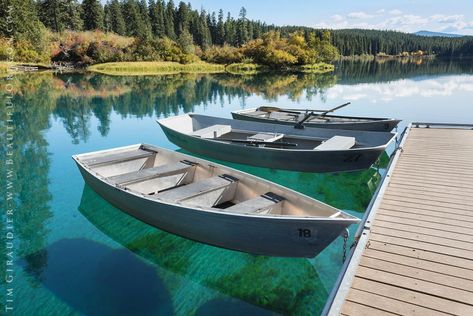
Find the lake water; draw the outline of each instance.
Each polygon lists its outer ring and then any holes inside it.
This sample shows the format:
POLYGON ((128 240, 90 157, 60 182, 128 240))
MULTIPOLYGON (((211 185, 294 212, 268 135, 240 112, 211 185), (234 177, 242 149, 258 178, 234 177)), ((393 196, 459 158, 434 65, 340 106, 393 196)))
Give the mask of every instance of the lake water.
MULTIPOLYGON (((2 311, 6 302, 6 288, 13 288, 14 315, 243 315, 293 314, 298 315, 319 315, 342 264, 342 242, 340 238, 314 259, 263 257, 216 248, 187 240, 158 230, 129 217, 107 203, 85 185, 71 158, 73 154, 143 142, 174 149, 155 122, 158 118, 190 112, 226 117, 234 110, 267 104, 303 108, 329 108, 351 100, 351 105, 340 110, 339 114, 403 118, 399 131, 412 121, 473 123, 473 67, 471 62, 424 61, 420 62, 346 62, 338 65, 335 73, 323 75, 303 74, 264 74, 249 76, 187 74, 150 77, 114 77, 92 74, 41 74, 17 75, 10 82, 14 89, 12 118, 13 132, 13 165, 6 165, 5 129, 9 115, 6 106, 6 79, 1 79, 1 122, 3 143, 1 148, 2 220, 0 302, 2 311), (6 207, 6 191, 13 192, 14 265, 8 267, 6 207), (12 169, 12 188, 7 190, 7 167, 12 169), (13 269, 14 280, 7 285, 3 277, 13 269)), ((229 165, 284 185, 361 217, 379 183, 392 151, 381 157, 378 168, 353 173, 316 174, 279 171, 233 164, 229 165)))

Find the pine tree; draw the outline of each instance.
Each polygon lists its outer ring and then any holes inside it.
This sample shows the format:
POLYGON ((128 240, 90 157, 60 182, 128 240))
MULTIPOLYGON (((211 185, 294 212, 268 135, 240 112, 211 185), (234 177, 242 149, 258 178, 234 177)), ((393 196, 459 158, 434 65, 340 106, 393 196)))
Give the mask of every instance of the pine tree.
POLYGON ((179 37, 178 42, 183 52, 187 54, 194 54, 195 52, 194 46, 193 43, 193 38, 192 36, 186 28, 184 28, 181 33, 179 37))
POLYGON ((13 37, 16 39, 25 39, 34 42, 37 40, 41 40, 40 32, 44 29, 44 26, 39 19, 36 6, 33 0, 0 0, 0 35, 7 38, 13 37))
POLYGON ((166 8, 164 16, 165 28, 165 32, 166 36, 170 38, 175 40, 176 38, 174 21, 174 17, 175 11, 174 2, 171 0, 169 0, 166 6, 166 8))
POLYGON ((126 33, 126 27, 124 17, 123 17, 121 5, 118 0, 112 0, 109 5, 110 23, 110 30, 117 34, 121 35, 125 35, 126 33))
POLYGON ((216 43, 220 45, 222 45, 224 44, 225 34, 224 15, 224 13, 222 9, 220 9, 219 12, 218 16, 217 29, 217 39, 216 43))
POLYGON ((135 0, 127 0, 123 5, 123 10, 122 12, 126 27, 127 31, 126 32, 127 35, 137 37, 141 39, 149 39, 149 34, 145 24, 140 14, 140 10, 139 6, 135 0))
POLYGON ((236 44, 236 32, 233 18, 232 18, 230 12, 229 14, 228 12, 227 17, 225 24, 225 41, 227 44, 234 45, 236 44))
POLYGON ((207 15, 205 10, 201 10, 200 14, 197 18, 197 25, 195 37, 196 43, 205 50, 206 49, 212 45, 212 42, 210 32, 207 23, 207 15))
POLYGON ((246 15, 247 13, 246 8, 242 7, 239 14, 239 17, 237 25, 237 42, 240 46, 244 44, 249 40, 249 36, 248 23, 246 15))
POLYGON ((79 31, 82 30, 83 26, 83 22, 81 18, 81 7, 77 0, 65 0, 65 4, 67 15, 66 13, 67 18, 64 22, 65 26, 66 29, 79 31))
POLYGON ((47 27, 56 32, 62 32, 64 29, 64 24, 63 24, 65 12, 64 1, 60 0, 44 0, 39 3, 39 17, 41 21, 47 27))
POLYGON ((141 0, 138 5, 140 17, 143 22, 144 26, 146 30, 145 32, 147 33, 146 37, 150 37, 151 33, 152 34, 150 18, 149 17, 149 13, 148 6, 146 0, 141 0))
POLYGON ((90 30, 103 29, 104 15, 103 9, 101 3, 97 0, 83 0, 82 5, 82 18, 84 22, 84 30, 90 30))
POLYGON ((184 29, 188 29, 189 25, 189 9, 188 5, 181 1, 178 8, 176 15, 175 26, 175 31, 178 36, 182 33, 184 29))
POLYGON ((154 2, 154 0, 150 0, 149 5, 149 17, 150 15, 151 28, 153 36, 161 38, 165 35, 164 14, 164 4, 162 0, 158 0, 158 2, 154 2))

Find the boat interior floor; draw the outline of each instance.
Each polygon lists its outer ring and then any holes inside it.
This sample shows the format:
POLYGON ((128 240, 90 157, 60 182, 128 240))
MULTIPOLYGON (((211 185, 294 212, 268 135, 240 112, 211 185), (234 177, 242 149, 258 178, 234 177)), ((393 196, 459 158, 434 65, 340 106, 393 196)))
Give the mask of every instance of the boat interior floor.
POLYGON ((83 160, 89 167, 105 174, 113 173, 105 177, 106 181, 122 189, 146 195, 152 199, 161 200, 166 202, 241 214, 255 213, 260 214, 280 214, 284 198, 271 192, 266 192, 262 194, 237 194, 240 180, 233 176, 223 173, 214 175, 203 166, 187 160, 175 161, 169 160, 156 164, 158 153, 141 149, 96 157, 83 160), (121 166, 121 171, 117 171, 116 164, 121 166))

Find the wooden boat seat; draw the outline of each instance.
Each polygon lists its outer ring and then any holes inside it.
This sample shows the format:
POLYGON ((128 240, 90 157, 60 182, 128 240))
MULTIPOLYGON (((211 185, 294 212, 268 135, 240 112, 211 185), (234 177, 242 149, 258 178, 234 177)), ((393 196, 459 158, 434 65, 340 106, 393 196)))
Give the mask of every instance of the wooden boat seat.
POLYGON ((208 126, 208 127, 198 130, 197 130, 190 134, 193 136, 196 136, 202 138, 217 138, 227 133, 231 132, 231 126, 229 125, 220 125, 216 125, 208 126))
POLYGON ((325 141, 321 144, 314 148, 314 150, 344 150, 352 148, 355 144, 355 137, 337 136, 333 136, 333 137, 325 141))
POLYGON ((261 132, 263 133, 260 133, 247 137, 247 140, 251 141, 266 142, 274 142, 284 137, 284 134, 272 133, 267 133, 261 132))
POLYGON ((267 214, 277 208, 280 208, 284 198, 275 194, 271 192, 265 194, 249 200, 247 200, 224 209, 224 211, 228 212, 245 214, 250 213, 263 214, 267 214))
POLYGON ((195 168, 195 164, 191 162, 185 161, 180 162, 167 164, 151 168, 148 168, 128 173, 118 175, 114 176, 108 178, 109 181, 116 184, 123 184, 144 181, 155 178, 168 176, 172 175, 181 174, 188 172, 191 168, 195 168))
POLYGON ((158 198, 175 203, 179 202, 183 202, 204 207, 210 207, 233 200, 235 194, 238 182, 238 179, 225 174, 205 179, 182 186, 170 189, 159 193, 155 195, 158 198))
POLYGON ((139 150, 128 151, 120 153, 111 154, 104 156, 82 160, 83 163, 89 166, 93 166, 105 164, 109 164, 128 161, 138 159, 147 158, 157 153, 153 151, 142 150, 144 149, 137 149, 139 150))

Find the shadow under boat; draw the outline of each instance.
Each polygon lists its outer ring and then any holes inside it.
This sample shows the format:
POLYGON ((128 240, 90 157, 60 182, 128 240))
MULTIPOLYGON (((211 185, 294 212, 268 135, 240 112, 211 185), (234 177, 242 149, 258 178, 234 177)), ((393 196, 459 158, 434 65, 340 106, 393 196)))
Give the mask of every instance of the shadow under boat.
MULTIPOLYGON (((89 186, 84 185, 79 211, 97 228, 106 235, 138 255, 166 270, 179 275, 190 282, 195 282, 202 286, 237 300, 232 303, 227 300, 215 300, 198 307, 195 312, 217 312, 224 306, 233 306, 237 309, 248 311, 253 310, 252 314, 263 312, 262 308, 275 313, 292 314, 307 312, 318 314, 322 309, 329 290, 325 288, 312 264, 306 258, 288 258, 257 256, 198 243, 157 229, 137 220, 115 208, 92 190, 89 186)), ((194 292, 189 293, 190 297, 196 296, 194 292)))
POLYGON ((76 311, 85 315, 174 315, 171 298, 163 282, 159 279, 154 267, 133 255, 133 253, 125 249, 114 249, 95 241, 83 238, 75 238, 71 239, 62 239, 39 251, 25 256, 20 262, 24 269, 35 281, 39 281, 56 296, 76 311), (36 262, 43 263, 40 267, 36 262))

